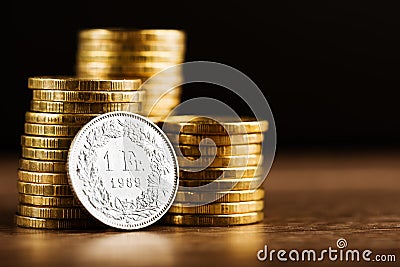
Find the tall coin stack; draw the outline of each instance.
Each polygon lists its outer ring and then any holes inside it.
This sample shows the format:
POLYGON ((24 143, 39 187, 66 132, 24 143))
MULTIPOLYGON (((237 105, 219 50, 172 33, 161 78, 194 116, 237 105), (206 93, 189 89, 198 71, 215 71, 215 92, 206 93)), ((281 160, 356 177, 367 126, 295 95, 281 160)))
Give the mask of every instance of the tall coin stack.
POLYGON ((92 227, 100 224, 94 220, 77 204, 67 178, 66 165, 68 151, 73 138, 85 123, 102 113, 114 111, 128 111, 140 113, 143 99, 145 92, 141 90, 141 79, 104 80, 72 77, 32 77, 28 79, 28 86, 32 91, 32 97, 30 109, 25 116, 24 132, 21 137, 22 153, 19 164, 17 185, 18 191, 18 205, 16 217, 16 224, 22 227, 52 229, 68 229, 92 227))
POLYGON ((182 88, 176 85, 182 81, 182 73, 179 67, 177 67, 167 73, 163 73, 148 81, 151 76, 167 68, 184 62, 186 46, 185 47, 186 37, 185 32, 180 30, 168 29, 139 29, 117 28, 107 28, 103 29, 87 29, 81 30, 78 34, 78 42, 76 60, 76 75, 84 77, 109 78, 141 78, 144 83, 143 88, 146 92, 146 99, 144 105, 143 114, 155 120, 168 114, 174 107, 180 103, 182 88))
POLYGON ((261 164, 263 159, 262 146, 263 137, 268 128, 268 122, 248 117, 239 119, 226 118, 213 119, 205 117, 183 116, 173 116, 158 124, 164 130, 176 149, 180 170, 180 188, 177 193, 174 204, 162 219, 162 223, 176 225, 207 226, 223 226, 249 224, 262 221, 264 216, 264 190, 261 185, 263 181, 261 164), (214 143, 203 143, 208 137, 214 143))

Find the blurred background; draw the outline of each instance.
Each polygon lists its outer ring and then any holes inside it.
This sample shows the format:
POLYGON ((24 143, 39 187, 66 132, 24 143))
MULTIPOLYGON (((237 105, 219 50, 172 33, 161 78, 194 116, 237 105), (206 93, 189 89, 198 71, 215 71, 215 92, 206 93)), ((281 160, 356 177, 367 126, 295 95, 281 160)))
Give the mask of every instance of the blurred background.
MULTIPOLYGON (((12 15, 12 27, 7 29, 9 38, 5 44, 11 47, 5 51, 12 51, 11 62, 6 65, 11 67, 11 79, 6 79, 4 87, 7 97, 2 97, 1 112, 4 124, 0 133, 1 150, 19 153, 25 113, 29 108, 31 93, 27 88, 27 80, 29 76, 44 75, 74 74, 77 32, 84 28, 119 27, 183 29, 187 34, 187 46, 186 61, 204 60, 224 63, 239 70, 249 76, 265 94, 274 115, 277 129, 278 148, 306 148, 375 147, 398 148, 400 144, 399 102, 400 60, 400 19, 397 8, 389 2, 345 1, 294 1, 268 1, 260 5, 261 1, 245 1, 240 4, 218 1, 183 2, 160 1, 58 1, 51 5, 39 1, 13 2, 11 9, 12 15)), ((235 98, 227 99, 225 89, 193 84, 184 90, 183 100, 199 96, 206 96, 224 100, 235 107, 235 98)), ((238 112, 246 113, 246 108, 238 104, 238 112)))

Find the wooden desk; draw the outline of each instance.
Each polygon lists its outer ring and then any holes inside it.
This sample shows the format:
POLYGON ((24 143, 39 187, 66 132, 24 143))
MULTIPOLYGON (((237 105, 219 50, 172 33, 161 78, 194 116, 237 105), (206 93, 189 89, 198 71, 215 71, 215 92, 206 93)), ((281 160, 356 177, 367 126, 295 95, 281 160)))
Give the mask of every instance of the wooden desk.
POLYGON ((293 266, 291 262, 284 263, 276 259, 272 262, 259 262, 256 253, 266 245, 271 249, 299 250, 306 249, 322 250, 331 247, 336 248, 336 239, 345 238, 348 243, 348 249, 370 249, 375 254, 395 254, 397 263, 323 261, 315 263, 305 262, 295 264, 307 266, 400 266, 400 152, 374 151, 346 152, 280 152, 279 149, 272 169, 264 185, 267 191, 265 212, 266 218, 262 223, 251 225, 228 227, 181 227, 154 225, 139 231, 125 232, 112 230, 74 231, 50 231, 18 228, 14 224, 14 215, 16 208, 16 171, 18 164, 18 157, 12 154, 3 157, 0 163, 0 266, 82 266, 86 267, 103 266, 286 266, 293 266))

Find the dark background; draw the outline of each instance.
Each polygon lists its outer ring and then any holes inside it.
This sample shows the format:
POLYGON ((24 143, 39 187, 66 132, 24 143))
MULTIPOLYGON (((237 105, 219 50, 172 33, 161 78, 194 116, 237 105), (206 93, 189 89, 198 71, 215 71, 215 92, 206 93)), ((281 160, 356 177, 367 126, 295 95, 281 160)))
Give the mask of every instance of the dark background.
MULTIPOLYGON (((20 151, 19 138, 23 130, 24 114, 29 108, 30 93, 26 86, 28 77, 39 75, 73 74, 78 30, 84 28, 116 27, 155 28, 178 28, 188 32, 186 61, 199 60, 214 61, 230 65, 248 75, 265 94, 274 115, 277 128, 278 147, 317 147, 374 146, 397 147, 400 143, 399 103, 400 21, 399 10, 394 2, 372 1, 296 1, 242 1, 238 4, 230 1, 184 1, 180 2, 162 1, 73 1, 42 3, 37 1, 15 2, 11 8, 12 26, 8 36, 11 40, 12 60, 6 65, 12 67, 11 79, 5 79, 4 84, 7 97, 3 99, 1 106, 4 125, 1 130, 0 143, 2 150, 20 151)), ((183 98, 189 98, 198 94, 198 90, 186 90, 183 98)), ((217 90, 209 90, 210 96, 219 97, 224 96, 217 90)))

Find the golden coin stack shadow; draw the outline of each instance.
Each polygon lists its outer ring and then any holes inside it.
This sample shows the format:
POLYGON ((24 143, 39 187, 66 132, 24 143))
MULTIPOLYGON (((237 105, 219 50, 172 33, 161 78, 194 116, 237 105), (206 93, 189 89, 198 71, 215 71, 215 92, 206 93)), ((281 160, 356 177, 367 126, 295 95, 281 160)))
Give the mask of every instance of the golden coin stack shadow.
POLYGON ((77 76, 98 78, 141 78, 144 83, 143 88, 146 92, 146 99, 144 102, 143 114, 147 116, 155 122, 167 114, 180 103, 182 88, 178 85, 182 80, 182 74, 181 69, 177 67, 167 73, 162 73, 148 81, 150 77, 157 73, 170 67, 184 62, 186 47, 186 35, 184 31, 171 29, 147 29, 111 28, 103 29, 86 29, 79 31, 76 59, 76 72, 77 76))
POLYGON ((52 229, 69 229, 102 226, 85 212, 73 196, 72 188, 70 187, 66 170, 68 151, 75 135, 85 123, 100 114, 113 111, 130 111, 140 114, 145 93, 141 88, 141 79, 111 80, 93 80, 84 78, 57 76, 51 77, 32 77, 28 79, 28 86, 32 93, 32 98, 29 111, 25 114, 24 132, 21 136, 22 153, 19 164, 17 185, 18 191, 18 204, 16 218, 16 224, 22 227, 52 229))
POLYGON ((216 120, 204 117, 184 116, 174 116, 158 123, 173 144, 177 154, 180 171, 179 189, 173 205, 161 220, 163 224, 201 226, 220 226, 239 225, 255 223, 262 221, 264 217, 264 190, 262 186, 263 179, 262 174, 262 163, 263 159, 262 146, 264 135, 268 128, 268 121, 258 121, 254 118, 244 117, 239 120, 227 117, 216 120), (207 138, 211 139, 214 143, 199 143, 207 138), (204 167, 204 169, 195 170, 198 167, 204 167))

